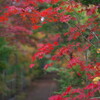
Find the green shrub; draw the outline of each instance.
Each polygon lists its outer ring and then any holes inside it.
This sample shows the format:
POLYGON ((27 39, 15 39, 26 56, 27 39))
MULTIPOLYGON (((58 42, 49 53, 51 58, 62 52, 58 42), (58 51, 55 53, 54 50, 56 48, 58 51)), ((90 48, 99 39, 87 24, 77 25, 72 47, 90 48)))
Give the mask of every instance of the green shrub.
POLYGON ((76 88, 77 87, 82 87, 84 84, 85 83, 82 78, 86 76, 83 75, 85 74, 81 72, 82 76, 82 77, 79 76, 75 73, 80 72, 79 66, 74 66, 74 69, 70 69, 62 68, 60 69, 58 74, 60 77, 60 79, 58 79, 59 86, 59 90, 58 93, 60 92, 60 93, 66 89, 66 87, 70 86, 71 84, 71 86, 76 88))
POLYGON ((100 2, 100 0, 77 0, 75 1, 80 1, 81 3, 86 5, 93 4, 99 4, 100 2))

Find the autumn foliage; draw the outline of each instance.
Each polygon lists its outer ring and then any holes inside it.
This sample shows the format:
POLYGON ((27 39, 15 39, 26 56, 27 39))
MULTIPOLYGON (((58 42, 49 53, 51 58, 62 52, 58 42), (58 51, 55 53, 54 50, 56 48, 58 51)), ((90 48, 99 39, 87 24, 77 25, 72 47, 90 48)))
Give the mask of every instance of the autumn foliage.
MULTIPOLYGON (((8 25, 7 27, 9 27, 8 23, 11 18, 15 19, 15 16, 17 20, 15 21, 16 23, 19 19, 20 20, 25 23, 25 22, 29 23, 29 27, 28 25, 21 24, 24 26, 17 26, 17 22, 13 28, 20 30, 19 35, 23 34, 21 32, 22 30, 29 34, 26 35, 30 35, 32 34, 31 30, 33 30, 33 35, 35 30, 41 29, 43 25, 54 22, 55 23, 59 22, 60 23, 66 23, 68 26, 65 33, 57 33, 52 36, 55 37, 55 41, 51 39, 50 43, 42 43, 42 45, 32 57, 33 64, 30 65, 30 69, 31 68, 35 66, 35 62, 37 59, 41 59, 47 55, 51 55, 49 59, 49 60, 53 61, 52 62, 44 66, 44 69, 46 69, 50 66, 52 66, 56 63, 65 61, 66 65, 65 69, 70 70, 70 69, 74 72, 77 77, 81 78, 84 83, 83 86, 78 88, 70 86, 66 88, 66 91, 64 91, 60 94, 55 95, 49 98, 49 100, 100 100, 95 96, 100 93, 100 84, 99 80, 93 81, 96 77, 100 77, 100 65, 99 61, 95 58, 92 60, 88 60, 88 55, 86 55, 88 50, 91 50, 91 48, 95 48, 95 50, 98 50, 100 41, 99 42, 100 22, 100 14, 97 12, 98 6, 92 5, 88 7, 83 6, 81 3, 78 3, 72 0, 11 0, 14 4, 10 6, 5 7, 5 11, 0 17, 0 23, 5 24, 3 23, 7 23, 8 25), (75 56, 72 54, 76 51, 77 51, 84 54, 83 57, 75 56), (79 71, 72 70, 76 67, 74 66, 79 66, 79 71), (45 4, 49 6, 44 6, 42 9, 40 5, 45 4), (40 18, 44 18, 43 22, 40 18)), ((100 52, 98 53, 97 51, 94 53, 99 54, 100 52)))

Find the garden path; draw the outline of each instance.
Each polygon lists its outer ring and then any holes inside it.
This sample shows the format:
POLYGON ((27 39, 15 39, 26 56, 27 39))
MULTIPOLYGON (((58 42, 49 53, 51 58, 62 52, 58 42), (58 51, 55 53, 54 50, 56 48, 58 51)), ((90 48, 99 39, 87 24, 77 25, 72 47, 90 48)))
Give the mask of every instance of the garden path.
POLYGON ((52 95, 53 95, 54 92, 57 91, 57 81, 53 79, 55 78, 56 80, 57 76, 56 73, 49 73, 40 79, 33 82, 30 90, 29 90, 27 95, 28 95, 26 99, 27 100, 48 100, 48 98, 52 95))

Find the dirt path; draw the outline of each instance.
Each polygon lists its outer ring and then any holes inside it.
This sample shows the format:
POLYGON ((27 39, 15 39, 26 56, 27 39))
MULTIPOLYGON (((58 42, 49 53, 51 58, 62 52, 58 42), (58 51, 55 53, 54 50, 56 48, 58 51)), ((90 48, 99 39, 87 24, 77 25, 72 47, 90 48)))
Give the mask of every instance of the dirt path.
POLYGON ((28 95, 26 99, 27 100, 48 100, 48 98, 52 95, 53 95, 54 92, 57 91, 57 82, 54 80, 52 79, 57 78, 56 74, 54 73, 50 73, 46 75, 42 78, 33 82, 30 90, 28 93, 28 95))

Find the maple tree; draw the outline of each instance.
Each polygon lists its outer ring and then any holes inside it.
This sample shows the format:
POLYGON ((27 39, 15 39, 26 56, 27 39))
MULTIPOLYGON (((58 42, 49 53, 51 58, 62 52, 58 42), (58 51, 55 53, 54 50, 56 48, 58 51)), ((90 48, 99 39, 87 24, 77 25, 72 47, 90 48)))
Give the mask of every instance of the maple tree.
MULTIPOLYGON (((67 87, 66 91, 52 97, 48 99, 51 100, 81 100, 79 99, 88 100, 99 100, 95 96, 98 91, 99 93, 100 86, 100 82, 93 83, 92 81, 95 77, 99 77, 100 76, 100 72, 99 67, 100 69, 100 63, 99 63, 97 58, 94 58, 92 62, 90 58, 88 61, 88 57, 87 53, 89 49, 90 53, 92 49, 95 48, 95 54, 98 56, 99 54, 96 50, 98 50, 100 41, 99 40, 100 25, 99 23, 100 19, 99 15, 100 15, 97 11, 98 10, 98 6, 94 5, 87 7, 84 6, 80 3, 78 3, 72 0, 12 0, 10 1, 14 4, 13 5, 5 7, 5 11, 0 17, 0 23, 5 24, 5 23, 13 29, 15 34, 17 33, 16 30, 19 30, 19 36, 22 35, 21 30, 22 32, 24 31, 28 33, 29 34, 25 34, 25 36, 32 34, 31 30, 35 31, 40 29, 41 30, 44 26, 49 24, 52 23, 58 23, 58 25, 63 24, 65 24, 69 27, 65 27, 66 31, 59 33, 57 30, 55 34, 53 34, 54 38, 55 39, 47 39, 51 41, 48 44, 49 41, 45 41, 47 42, 42 44, 42 45, 32 57, 32 61, 34 62, 38 59, 41 59, 47 55, 51 55, 49 58, 52 62, 44 66, 44 69, 46 69, 50 66, 51 66, 56 62, 63 61, 63 59, 65 59, 67 63, 66 64, 66 69, 69 70, 71 69, 75 74, 78 77, 82 79, 85 84, 81 87, 75 89, 75 87, 72 88, 71 86, 67 87), (84 54, 84 59, 80 59, 80 57, 77 57, 72 54, 76 51, 77 51, 84 54), (19 24, 15 22, 15 26, 9 25, 9 19, 12 19, 12 22, 20 20, 19 24), (75 66, 79 66, 79 70, 78 71, 74 70, 75 66), (19 27, 18 25, 20 24, 24 25, 22 24, 25 23, 27 24, 19 27), (45 5, 42 8, 41 5, 45 5)), ((31 64, 30 67, 31 68, 35 66, 35 64, 31 64)), ((62 28, 59 29, 62 30, 62 28)))

